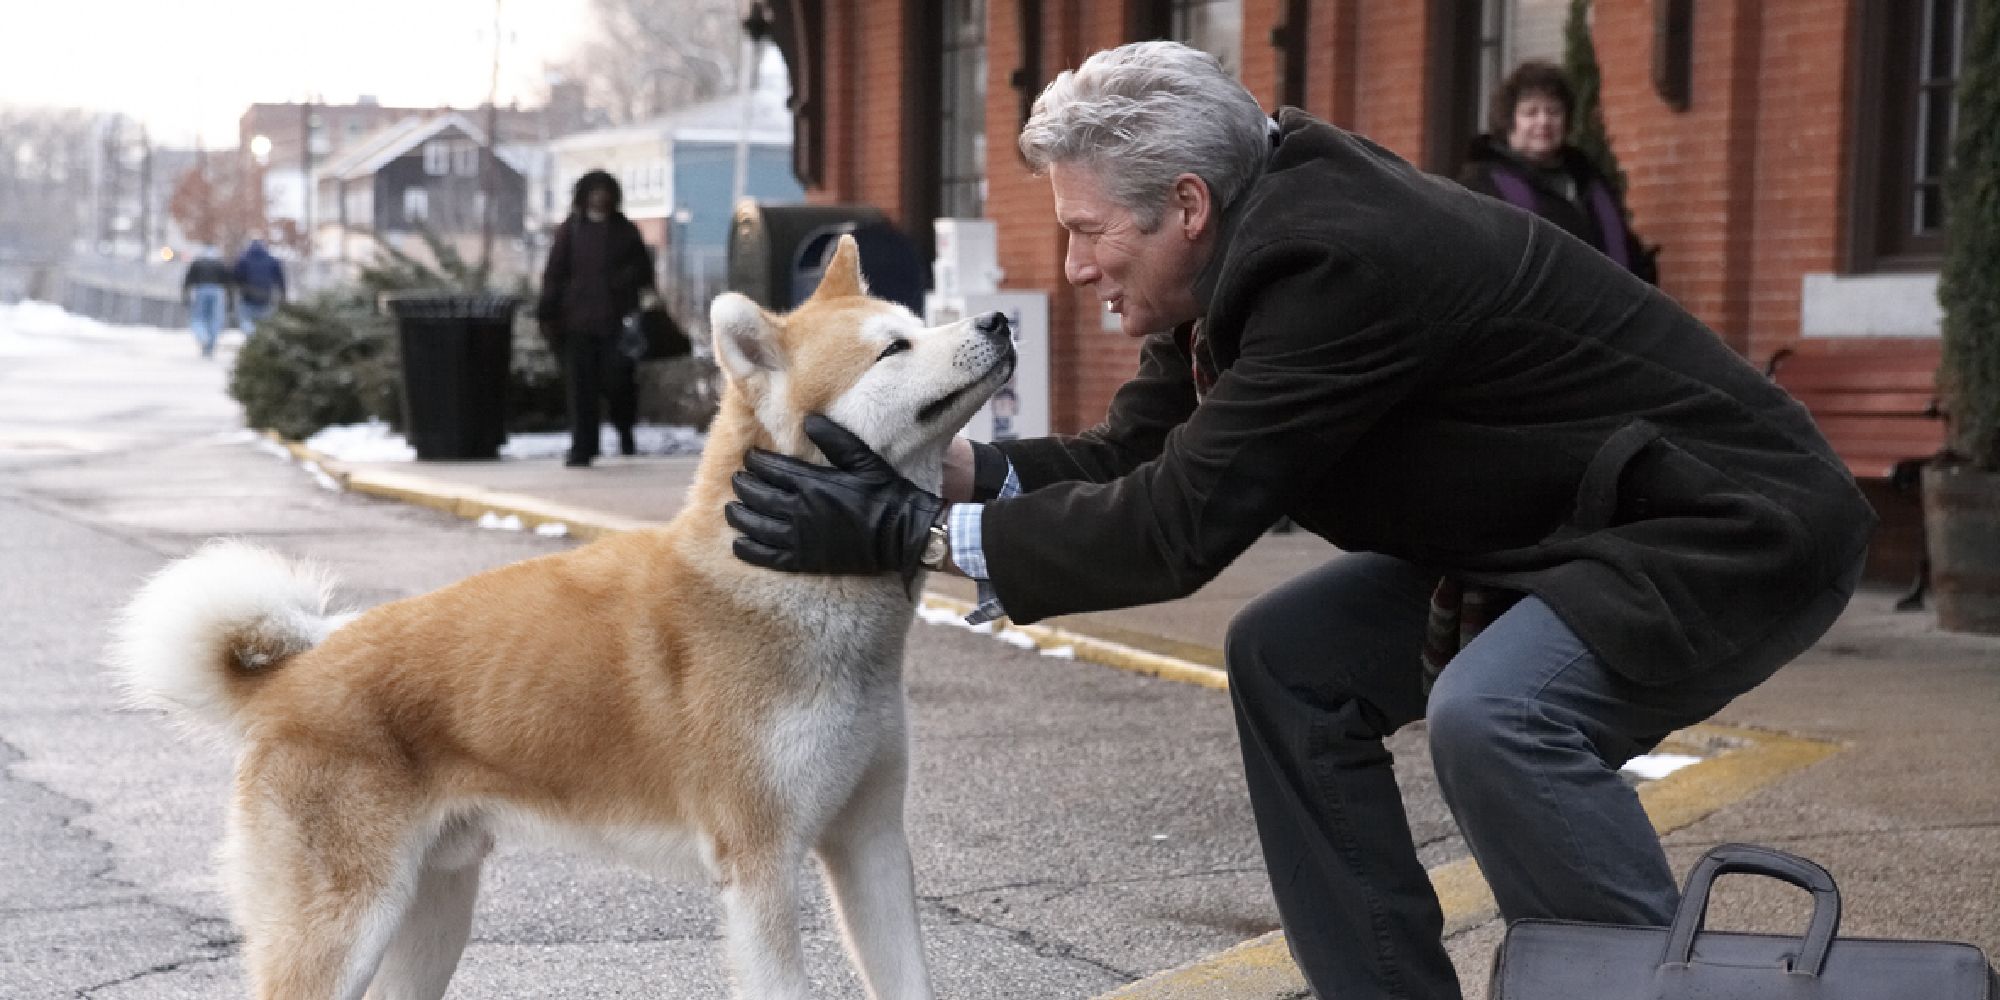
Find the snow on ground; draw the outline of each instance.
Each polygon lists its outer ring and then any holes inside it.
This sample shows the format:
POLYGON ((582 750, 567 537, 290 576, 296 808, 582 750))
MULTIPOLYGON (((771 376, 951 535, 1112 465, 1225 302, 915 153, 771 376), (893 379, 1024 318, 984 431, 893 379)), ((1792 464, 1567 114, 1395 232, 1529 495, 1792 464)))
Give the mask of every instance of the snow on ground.
MULTIPOLYGON (((0 303, 0 356, 19 357, 50 357, 94 352, 109 344, 130 347, 162 347, 193 352, 196 343, 187 329, 106 323, 70 313, 55 304, 32 300, 15 303, 0 303)), ((240 347, 242 333, 233 329, 224 331, 218 347, 240 347)))
MULTIPOLYGON (((326 427, 304 442, 309 449, 338 461, 361 463, 416 461, 415 450, 383 421, 326 427)), ((700 454, 706 436, 696 429, 682 426, 640 424, 635 430, 635 440, 640 456, 691 456, 700 454)), ((535 433, 511 433, 499 451, 502 459, 557 459, 568 451, 568 432, 539 432, 535 433)), ((601 430, 600 451, 607 456, 619 454, 615 432, 608 425, 601 430)))

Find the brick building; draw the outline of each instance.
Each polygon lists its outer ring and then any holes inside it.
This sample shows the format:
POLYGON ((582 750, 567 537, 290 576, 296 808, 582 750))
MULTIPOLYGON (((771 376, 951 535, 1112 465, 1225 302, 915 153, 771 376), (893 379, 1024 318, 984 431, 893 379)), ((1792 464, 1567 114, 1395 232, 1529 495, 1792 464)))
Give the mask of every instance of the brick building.
MULTIPOLYGON (((1174 37, 1217 53, 1268 107, 1289 103, 1374 138, 1426 169, 1449 173, 1480 124, 1489 87, 1524 56, 1559 57, 1566 0, 756 0, 753 16, 767 20, 790 69, 795 113, 795 168, 813 201, 876 205, 927 247, 932 217, 966 215, 997 219, 1004 286, 1050 291, 1052 426, 1070 432, 1094 424, 1136 360, 1136 345, 1107 331, 1093 298, 1062 281, 1063 242, 1045 181, 1027 172, 1013 142, 1033 99, 1049 78, 1096 50, 1139 38, 1174 37)), ((1636 230, 1661 245, 1662 286, 1755 362, 1797 337, 1935 337, 1934 290, 1941 224, 1936 183, 1948 134, 1963 0, 1596 0, 1593 21, 1608 129, 1628 179, 1636 230)))

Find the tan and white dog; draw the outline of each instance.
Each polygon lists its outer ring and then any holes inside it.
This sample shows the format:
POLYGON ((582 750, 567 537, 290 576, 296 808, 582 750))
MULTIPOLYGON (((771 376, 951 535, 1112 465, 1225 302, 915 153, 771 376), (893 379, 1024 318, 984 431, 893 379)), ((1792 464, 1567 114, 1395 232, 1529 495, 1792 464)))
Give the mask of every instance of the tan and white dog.
POLYGON ((354 614, 329 612, 330 581, 260 548, 219 541, 164 569, 135 596, 120 625, 112 657, 135 694, 219 729, 240 747, 222 861, 257 998, 439 998, 467 943, 480 866, 498 836, 524 834, 603 851, 654 870, 702 873, 721 888, 728 962, 740 997, 805 997, 795 872, 808 851, 820 859, 854 961, 874 998, 930 997, 903 817, 908 747, 901 661, 914 603, 902 577, 782 575, 739 562, 722 511, 749 447, 819 458, 800 428, 806 414, 822 411, 857 434, 913 482, 937 492, 948 440, 1013 369, 1008 335, 965 322, 926 329, 904 308, 865 296, 854 241, 844 237, 815 296, 791 314, 772 316, 737 294, 712 304, 715 351, 727 383, 686 508, 667 525, 485 572, 437 591, 354 614))

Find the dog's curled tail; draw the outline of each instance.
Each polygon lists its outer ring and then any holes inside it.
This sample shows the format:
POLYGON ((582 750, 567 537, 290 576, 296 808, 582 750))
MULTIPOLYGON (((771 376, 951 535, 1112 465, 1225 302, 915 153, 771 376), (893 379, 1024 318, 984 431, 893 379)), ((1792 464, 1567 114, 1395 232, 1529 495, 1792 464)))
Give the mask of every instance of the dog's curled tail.
POLYGON ((237 736, 245 729, 236 709, 257 678, 317 644, 351 616, 328 612, 334 580, 315 566, 295 564, 266 549, 234 540, 217 540, 160 570, 142 586, 117 622, 110 658, 129 694, 141 704, 164 708, 185 721, 207 724, 237 736))

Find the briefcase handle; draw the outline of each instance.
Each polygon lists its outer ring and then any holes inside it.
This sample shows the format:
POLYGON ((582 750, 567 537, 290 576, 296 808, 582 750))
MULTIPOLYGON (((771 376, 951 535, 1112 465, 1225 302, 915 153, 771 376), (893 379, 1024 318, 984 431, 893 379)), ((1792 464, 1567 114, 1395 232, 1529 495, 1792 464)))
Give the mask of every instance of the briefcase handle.
POLYGON ((1813 909, 1798 957, 1790 972, 1818 977, 1840 921, 1840 895, 1831 874, 1812 861, 1769 848, 1744 844, 1724 844, 1711 849, 1689 874, 1682 901, 1670 927, 1663 964, 1689 964, 1695 937, 1703 928, 1711 885, 1721 875, 1735 873, 1757 874, 1776 878, 1812 893, 1813 909))

